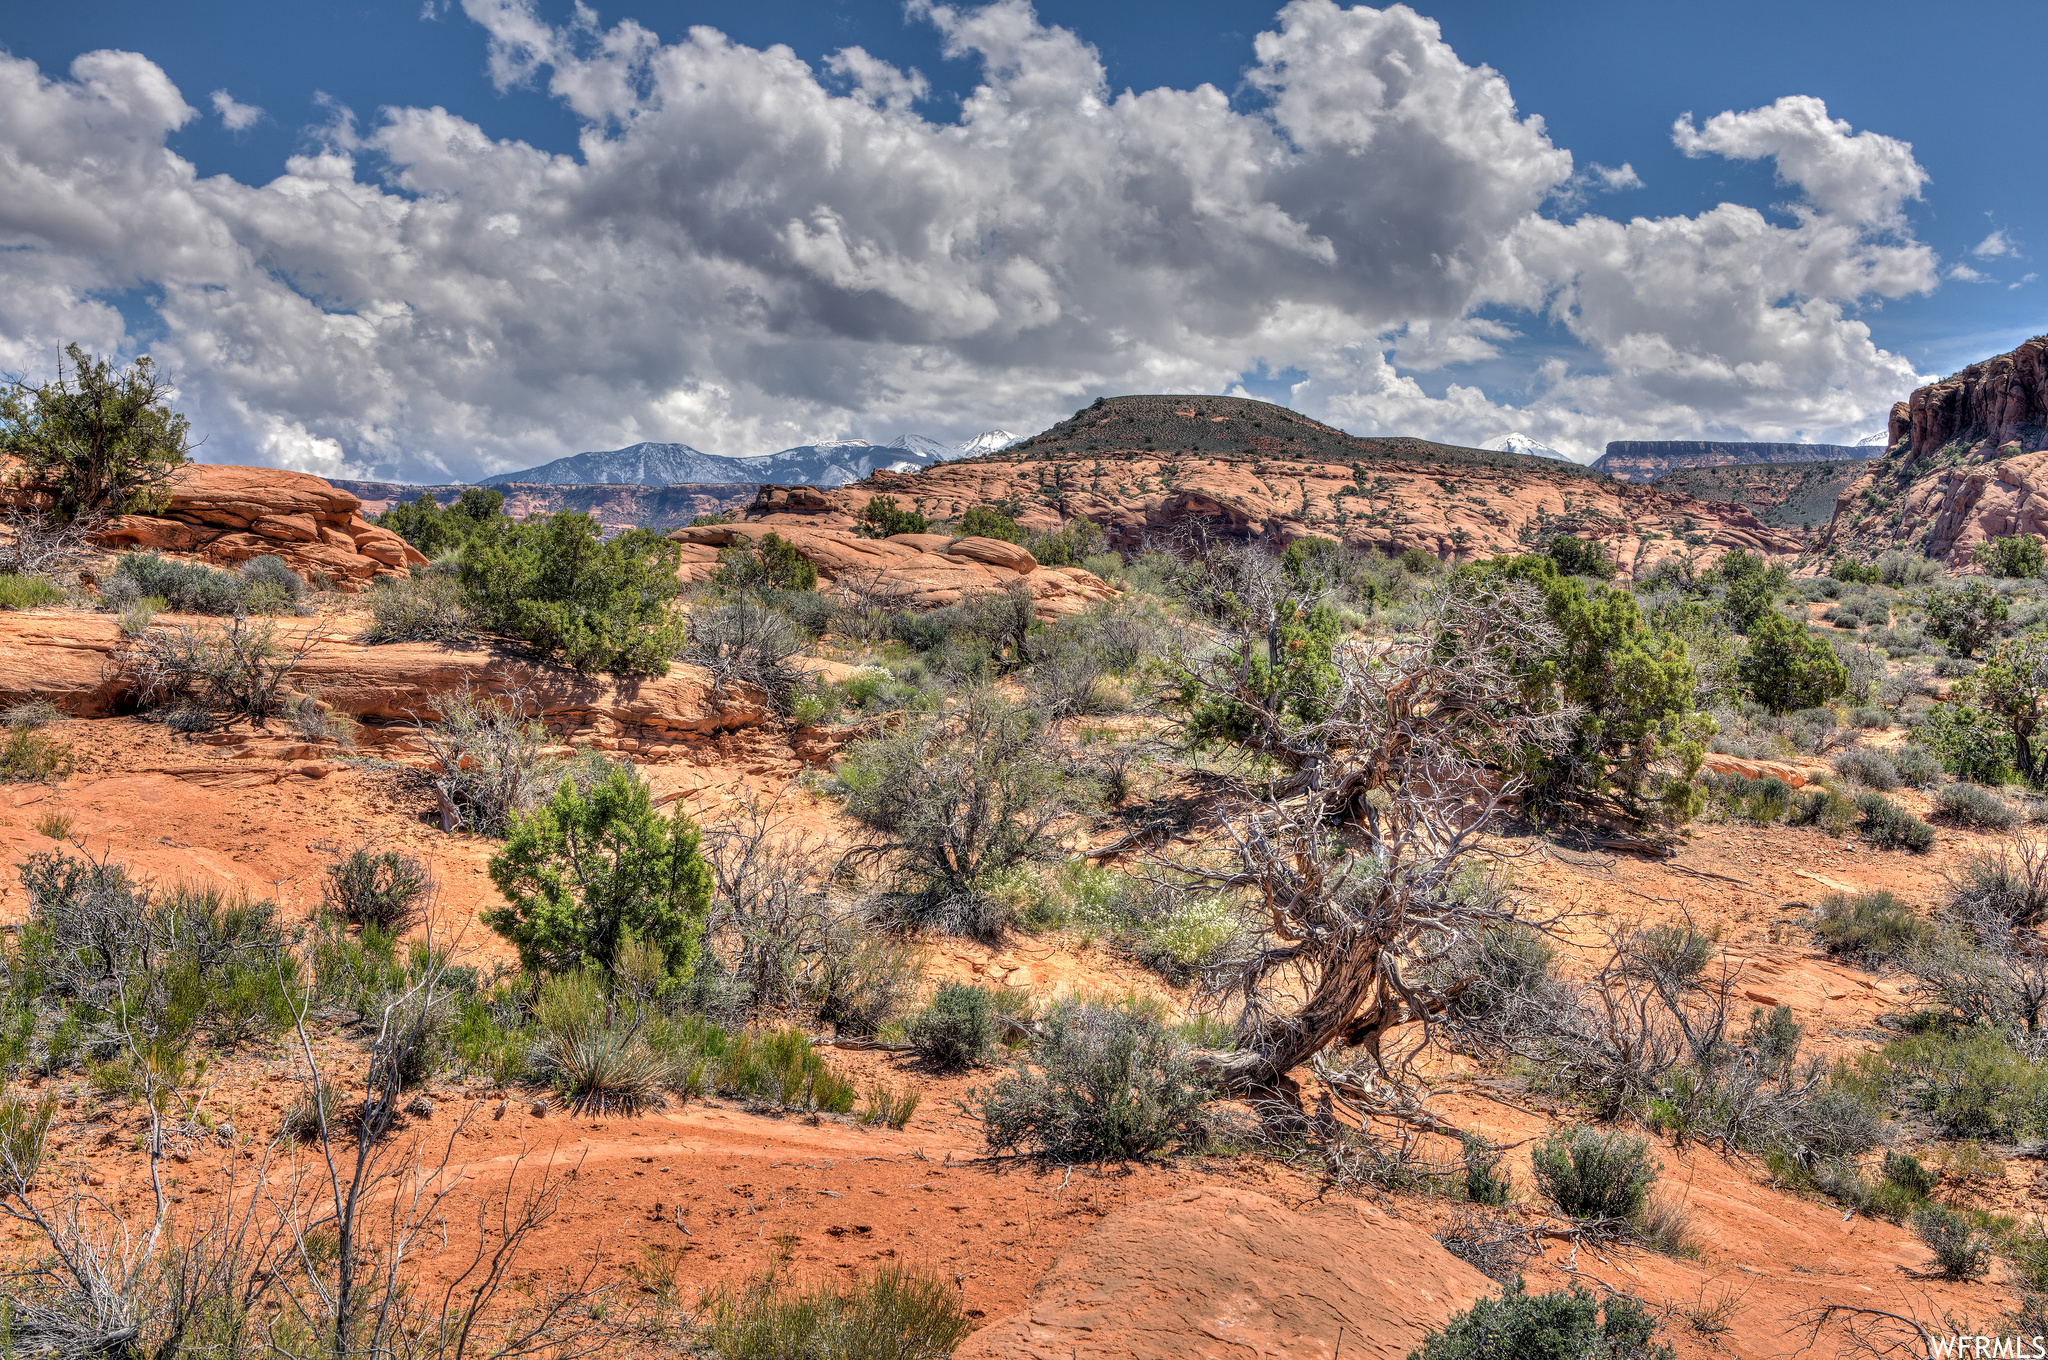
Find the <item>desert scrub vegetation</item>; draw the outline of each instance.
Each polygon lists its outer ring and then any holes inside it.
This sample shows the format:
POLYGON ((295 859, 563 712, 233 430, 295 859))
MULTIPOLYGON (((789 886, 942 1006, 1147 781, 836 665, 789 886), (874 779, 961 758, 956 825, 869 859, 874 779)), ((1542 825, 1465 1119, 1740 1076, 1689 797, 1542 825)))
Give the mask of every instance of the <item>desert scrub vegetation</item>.
POLYGON ((297 612, 307 592, 305 581, 280 558, 271 555, 252 558, 233 572, 163 556, 153 551, 132 551, 119 555, 102 591, 104 603, 116 612, 148 600, 159 611, 221 616, 249 614, 290 615, 297 612))
POLYGON ((956 1285, 904 1263, 889 1263, 841 1286, 827 1282, 801 1288, 770 1274, 738 1290, 718 1293, 706 1304, 708 1340, 723 1360, 943 1360, 974 1329, 956 1285))
POLYGON ((1531 1296, 1518 1278, 1498 1297, 1478 1300, 1470 1309, 1453 1315, 1440 1330, 1432 1330, 1410 1360, 1489 1360, 1506 1356, 1564 1360, 1674 1360, 1675 1351, 1656 1337, 1663 1324, 1657 1314, 1637 1298, 1616 1291, 1598 1296, 1583 1286, 1531 1296))
POLYGON ((633 676, 662 675, 686 634, 678 603, 677 546, 650 530, 634 529, 605 540, 595 519, 564 511, 546 519, 515 523, 501 514, 482 521, 467 533, 456 568, 465 601, 482 629, 523 641, 541 655, 581 671, 633 676))
POLYGON ((1218 1128, 1207 1104, 1214 1093, 1197 1071, 1189 1044, 1154 1013, 1139 1007, 1068 999, 1051 1007, 1012 1073, 967 1097, 983 1124, 984 1139, 991 1155, 1009 1151, 1061 1162, 1137 1159, 1175 1147, 1204 1147, 1218 1128))
POLYGON ((357 639, 369 645, 406 641, 456 641, 475 635, 476 626, 453 569, 438 562, 414 569, 406 578, 386 576, 373 582, 365 600, 371 621, 357 639))
POLYGON ((323 903, 350 926, 374 926, 393 935, 403 934, 422 919, 437 887, 430 872, 418 858, 396 850, 378 850, 366 844, 339 856, 326 870, 323 903))
POLYGON ((123 662, 134 677, 137 697, 145 707, 163 712, 165 722, 182 731, 196 731, 245 718, 261 724, 286 710, 288 679, 318 638, 311 629, 292 639, 279 638, 274 622, 238 616, 223 624, 152 627, 130 643, 123 662))
POLYGON ((899 731, 849 747, 836 783, 848 813, 867 828, 871 836, 856 857, 888 867, 896 876, 890 906, 902 922, 987 939, 1010 925, 1015 907, 998 888, 1007 870, 1057 854, 1052 830, 1057 822, 1095 799, 1091 782, 1068 769, 1059 746, 1038 711, 1009 702, 990 690, 974 687, 951 711, 913 717, 899 731))
POLYGON ((374 523, 404 538, 431 561, 462 547, 478 527, 503 515, 504 493, 483 487, 468 487, 446 508, 424 491, 413 502, 401 502, 379 515, 374 523))
POLYGON ((160 375, 146 354, 123 369, 73 343, 64 348, 70 371, 60 361, 56 378, 38 385, 11 379, 0 392, 0 452, 18 463, 20 483, 61 523, 98 521, 123 512, 147 513, 166 504, 170 479, 190 460, 189 422, 168 405, 174 384, 160 375))
POLYGON ((586 792, 566 778, 548 801, 511 819, 505 848, 491 858, 488 872, 507 904, 481 913, 482 921, 517 947, 523 967, 537 973, 562 973, 590 962, 609 972, 617 968, 625 951, 636 941, 659 956, 664 978, 678 979, 692 971, 712 893, 712 874, 700 853, 698 829, 678 810, 665 817, 655 811, 646 786, 629 765, 613 767, 586 792))
POLYGON ((1887 890, 1855 895, 1834 894, 1822 900, 1814 915, 1814 930, 1823 949, 1832 954, 1852 959, 1874 969, 1894 964, 1917 951, 1933 938, 1933 928, 1911 906, 1887 890))
POLYGON ((42 782, 60 778, 70 771, 70 750, 44 730, 52 723, 62 720, 64 715, 45 699, 13 706, 0 716, 0 726, 4 726, 4 737, 0 737, 0 783, 42 782))

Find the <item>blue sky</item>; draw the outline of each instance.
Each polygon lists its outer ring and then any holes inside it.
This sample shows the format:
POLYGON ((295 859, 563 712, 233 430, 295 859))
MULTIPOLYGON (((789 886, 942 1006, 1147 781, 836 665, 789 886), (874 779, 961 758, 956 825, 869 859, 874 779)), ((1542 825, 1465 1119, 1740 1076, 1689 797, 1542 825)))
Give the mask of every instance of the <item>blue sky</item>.
POLYGON ((1414 432, 1475 443, 1517 427, 1586 458, 1610 437, 1855 438, 1912 385, 2045 330, 2032 231, 2048 195, 2027 133, 2048 6, 1986 3, 1953 33, 1907 4, 1434 4, 1415 16, 1219 1, 910 10, 896 3, 511 3, 166 6, 16 7, 0 23, 0 142, 42 148, 51 163, 0 189, 0 367, 35 373, 63 339, 156 354, 177 374, 214 458, 425 478, 495 471, 646 437, 744 455, 814 438, 1037 428, 1106 391, 1244 389, 1365 433, 1414 432), (1208 83, 1221 109, 1150 98, 1208 83), (55 149, 124 168, 79 180, 55 149), (109 49, 144 59, 72 66, 84 54, 109 49), (763 53, 779 43, 809 68, 780 68, 763 53))

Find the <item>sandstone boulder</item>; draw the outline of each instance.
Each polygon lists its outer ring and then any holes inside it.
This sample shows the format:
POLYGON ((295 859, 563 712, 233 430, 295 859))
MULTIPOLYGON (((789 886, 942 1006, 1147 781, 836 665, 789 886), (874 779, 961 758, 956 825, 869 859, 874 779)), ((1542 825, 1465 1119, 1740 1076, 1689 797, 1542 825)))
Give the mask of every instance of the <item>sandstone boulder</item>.
POLYGON ((977 536, 967 536, 954 541, 943 550, 947 555, 1012 571, 1020 575, 1027 575, 1038 568, 1038 564, 1031 554, 1021 546, 1001 540, 977 536))
POLYGON ((955 1360, 1239 1360, 1320 1357, 1345 1357, 1403 1360, 1428 1331, 1497 1286, 1443 1249, 1423 1228, 1360 1203, 1343 1203, 1300 1214, 1271 1198, 1234 1187, 1204 1186, 1114 1212, 1062 1255, 1032 1289, 1026 1308, 974 1334, 954 1352, 955 1360))
MULTIPOLYGON (((689 740, 762 725, 769 716, 760 694, 742 686, 715 693, 709 675, 694 666, 674 665, 667 676, 639 679, 583 675, 496 644, 403 643, 364 647, 343 634, 318 636, 292 673, 291 687, 315 692, 332 707, 368 724, 403 725, 439 717, 449 696, 465 686, 489 695, 518 694, 528 712, 565 739, 654 756, 689 740)), ((123 639, 113 616, 81 613, 32 614, 0 612, 0 707, 46 698, 71 717, 105 717, 133 703, 133 678, 122 660, 123 639)), ((276 625, 280 642, 295 647, 307 632, 306 625, 282 619, 276 625)))
POLYGON ((942 607, 1019 583, 1030 593, 1041 619, 1080 612, 1116 594, 1116 589, 1084 569, 1040 567, 1020 546, 974 536, 956 540, 942 534, 900 535, 880 540, 862 538, 850 532, 819 527, 750 521, 679 529, 667 536, 682 546, 683 558, 679 573, 686 581, 705 581, 716 569, 716 550, 739 543, 757 543, 772 532, 791 544, 819 572, 820 588, 844 588, 873 592, 905 608, 928 609, 942 607))
POLYGON ((178 472, 170 487, 170 502, 159 514, 118 516, 95 539, 102 547, 151 549, 197 555, 220 565, 233 565, 259 556, 276 555, 304 576, 325 575, 339 590, 356 591, 378 576, 403 576, 427 559, 397 535, 369 523, 361 514, 359 499, 313 475, 276 469, 217 465, 191 465, 178 472))

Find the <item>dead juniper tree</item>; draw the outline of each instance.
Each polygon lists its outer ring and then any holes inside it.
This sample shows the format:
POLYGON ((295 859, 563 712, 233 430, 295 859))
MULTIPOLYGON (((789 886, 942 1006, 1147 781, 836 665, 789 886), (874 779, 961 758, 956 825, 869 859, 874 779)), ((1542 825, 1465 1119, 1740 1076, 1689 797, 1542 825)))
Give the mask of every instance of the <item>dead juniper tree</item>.
POLYGON ((1294 1103, 1287 1073, 1338 1045, 1358 1050, 1362 1060, 1318 1073, 1357 1112, 1435 1126, 1415 1098, 1414 1073, 1384 1042, 1397 1025, 1431 1021, 1458 987, 1435 967, 1490 923, 1512 919, 1512 906, 1474 858, 1482 833, 1515 798, 1531 754, 1557 750, 1577 714, 1529 685, 1528 675, 1557 642, 1535 593, 1515 584, 1488 583, 1444 593, 1431 603, 1416 639, 1391 644, 1339 645, 1316 635, 1313 607, 1244 613, 1206 656, 1182 657, 1182 690, 1194 735, 1223 735, 1262 760, 1238 779, 1235 798, 1221 815, 1226 862, 1198 858, 1175 865, 1184 891, 1234 894, 1265 919, 1250 950, 1208 969, 1203 985, 1212 1001, 1237 1010, 1234 1051, 1204 1054, 1202 1068, 1221 1089, 1294 1103))

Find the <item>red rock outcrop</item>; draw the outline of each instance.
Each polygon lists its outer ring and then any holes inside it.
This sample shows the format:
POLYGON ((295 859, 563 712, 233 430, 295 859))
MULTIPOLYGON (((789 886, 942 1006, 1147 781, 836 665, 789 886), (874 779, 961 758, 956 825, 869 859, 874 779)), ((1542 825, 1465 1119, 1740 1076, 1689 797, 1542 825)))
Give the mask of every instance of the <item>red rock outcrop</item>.
MULTIPOLYGON (((305 653, 291 675, 292 684, 362 722, 394 729, 382 735, 403 738, 412 721, 437 718, 448 696, 466 686, 493 696, 518 691, 527 710, 565 741, 629 753, 653 761, 715 734, 762 726, 768 715, 759 695, 742 687, 716 693, 705 671, 676 663, 666 676, 637 679, 583 675, 495 644, 401 643, 366 647, 341 634, 324 634, 305 653)), ((72 717, 108 717, 132 703, 133 675, 122 659, 124 642, 117 619, 105 614, 0 612, 0 707, 45 698, 72 717)), ((296 646, 309 625, 282 619, 276 625, 281 641, 296 646)))
MULTIPOLYGON (((1150 453, 1121 453, 1037 459, 1011 454, 945 463, 912 474, 878 473, 863 481, 818 493, 838 507, 847 526, 872 497, 885 494, 936 522, 957 521, 970 507, 1009 505, 1025 529, 1046 533, 1077 517, 1095 522, 1115 548, 1135 552, 1195 523, 1214 533, 1282 543, 1314 534, 1393 553, 1416 547, 1445 560, 1465 561, 1527 550, 1559 532, 1599 539, 1629 578, 1667 556, 1684 553, 1704 565, 1735 548, 1777 556, 1800 551, 1799 534, 1766 526, 1743 506, 1667 492, 1655 486, 1532 468, 1476 468, 1403 462, 1349 463, 1218 457, 1197 459, 1150 453)), ((798 528, 825 518, 777 513, 754 522, 798 528)))
POLYGON ((1895 449, 1901 437, 1910 437, 1909 458, 1922 458, 1956 442, 1987 443, 1997 449, 2015 441, 2025 449, 2048 447, 2048 336, 2038 336, 2005 354, 1973 364, 1944 380, 1915 390, 1907 401, 1893 407, 1888 444, 1895 449))
POLYGON ((371 524, 361 515, 359 498, 309 474, 267 468, 193 464, 179 471, 171 483, 169 504, 159 514, 118 516, 94 540, 104 547, 152 549, 194 555, 225 566, 267 555, 279 556, 309 580, 324 574, 338 590, 356 591, 378 576, 401 576, 427 560, 399 536, 371 524))
POLYGON ((975 1333, 954 1352, 955 1360, 1190 1360, 1333 1356, 1348 1356, 1403 1360, 1429 1330, 1496 1289, 1491 1281, 1444 1250, 1423 1228, 1354 1201, 1299 1214, 1275 1200, 1243 1189, 1211 1185, 1115 1211, 1065 1252, 1033 1287, 1026 1308, 975 1333))
POLYGON ((2011 352, 1971 365, 1945 380, 1918 389, 1892 409, 1889 433, 1892 449, 1842 493, 1819 545, 1823 551, 1869 554, 1892 548, 1918 550, 1956 570, 1969 567, 1975 548, 1991 537, 2024 533, 2048 538, 2048 335, 2031 339, 2011 352))
POLYGON ((860 538, 852 533, 778 516, 767 520, 676 529, 667 537, 683 546, 682 578, 693 583, 707 579, 717 570, 717 549, 778 534, 819 571, 820 588, 858 585, 906 608, 927 609, 955 604, 968 597, 1002 590, 1018 582, 1030 593, 1041 619, 1082 612, 1117 593, 1116 589, 1085 569, 1042 567, 1019 545, 978 537, 955 538, 936 534, 906 534, 880 540, 860 538))

